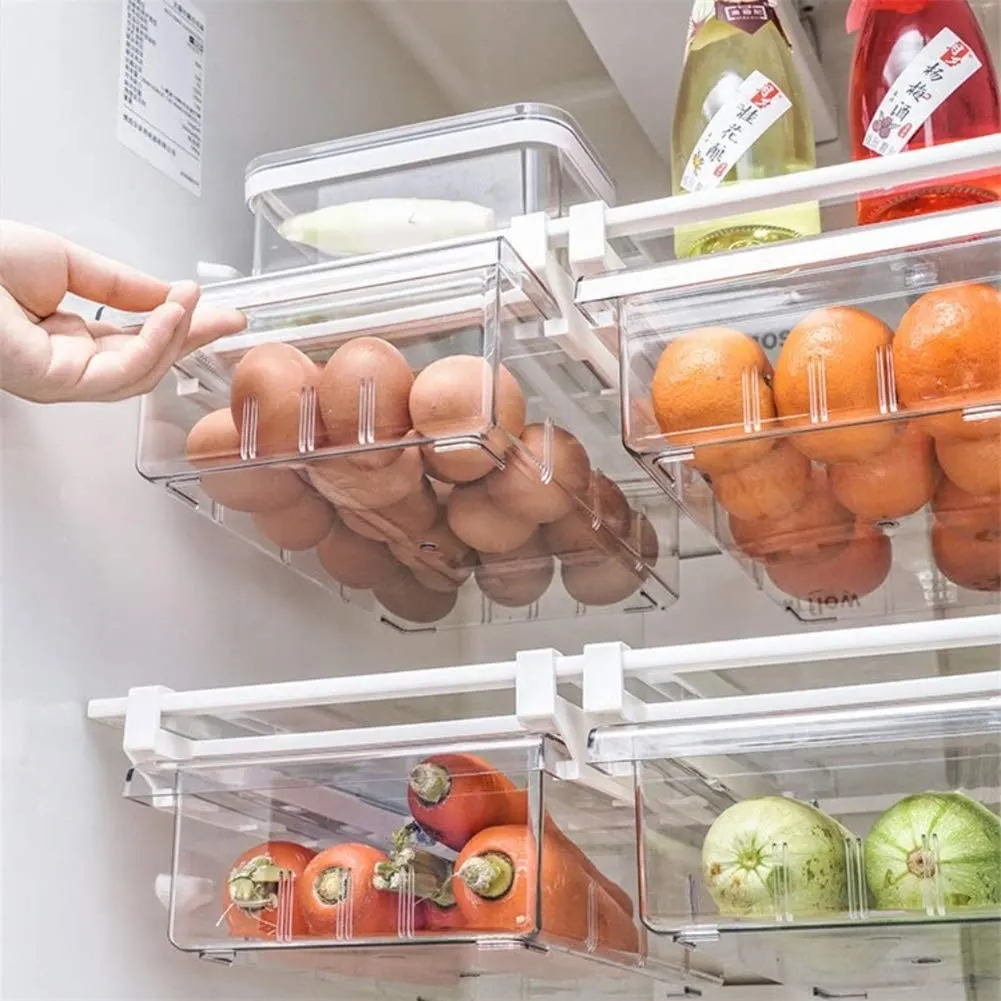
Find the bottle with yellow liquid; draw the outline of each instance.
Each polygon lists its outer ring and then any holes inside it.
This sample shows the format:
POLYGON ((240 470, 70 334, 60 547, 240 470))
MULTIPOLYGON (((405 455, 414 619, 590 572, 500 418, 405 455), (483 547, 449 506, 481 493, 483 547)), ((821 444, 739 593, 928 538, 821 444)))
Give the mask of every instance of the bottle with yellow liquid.
MULTIPOLYGON (((792 51, 772 1, 694 0, 682 77, 673 120, 672 155, 673 191, 677 194, 702 191, 741 181, 782 175, 815 167, 815 142, 807 101, 792 58, 792 51)), ((819 205, 810 202, 679 227, 674 236, 678 258, 724 251, 820 233, 819 205)))

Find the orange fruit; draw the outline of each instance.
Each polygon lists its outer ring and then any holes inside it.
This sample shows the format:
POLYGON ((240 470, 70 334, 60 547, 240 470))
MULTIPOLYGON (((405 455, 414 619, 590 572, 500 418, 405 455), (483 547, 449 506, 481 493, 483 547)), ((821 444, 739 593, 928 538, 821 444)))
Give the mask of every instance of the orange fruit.
MULTIPOLYGON (((966 284, 936 289, 925 294, 909 308, 898 325, 893 348, 895 377, 899 400, 908 410, 951 403, 960 406, 1001 401, 1001 293, 984 284, 966 284)), ((1000 420, 964 421, 959 412, 928 417, 924 423, 930 434, 975 439, 996 434, 1001 426, 1000 420)))
POLYGON ((769 519, 781 518, 796 509, 803 501, 811 486, 811 465, 804 455, 785 442, 781 442, 766 455, 753 463, 715 477, 712 485, 718 504, 730 514, 744 520, 769 519))
POLYGON ((971 494, 1001 494, 1001 436, 977 440, 967 440, 941 437, 936 440, 936 453, 943 471, 954 484, 971 494))
MULTIPOLYGON (((652 405, 657 424, 673 445, 694 445, 723 442, 742 436, 775 416, 775 407, 768 383, 772 369, 760 345, 741 331, 724 327, 708 327, 684 333, 672 339, 661 354, 650 387, 652 405)), ((764 456, 772 446, 768 441, 751 441, 696 450, 695 466, 712 475, 736 469, 764 456)))
POLYGON ((937 520, 948 530, 979 537, 983 539, 1001 538, 1001 495, 973 495, 963 490, 944 476, 932 501, 932 509, 937 520))
POLYGON ((778 589, 792 597, 809 602, 818 609, 850 607, 882 585, 889 573, 892 562, 892 548, 889 538, 867 525, 859 525, 854 536, 846 547, 835 546, 829 547, 815 559, 800 561, 786 561, 770 564, 765 572, 778 589))
POLYGON ((930 501, 934 493, 938 476, 934 456, 933 441, 918 427, 911 425, 903 428, 888 449, 868 459, 852 463, 841 463, 830 466, 830 485, 834 495, 848 510, 868 521, 895 520, 918 511, 930 501))
POLYGON ((828 486, 826 473, 818 468, 813 475, 811 487, 805 499, 795 510, 777 519, 765 518, 749 521, 730 515, 729 520, 730 532, 735 544, 749 557, 770 563, 790 560, 815 558, 830 547, 839 545, 843 548, 854 533, 855 517, 835 499, 828 486))
POLYGON ((994 592, 1001 591, 1001 538, 984 539, 952 530, 937 521, 932 528, 932 548, 936 564, 945 577, 959 586, 972 590, 994 592))
MULTIPOLYGON (((885 373, 893 333, 883 321, 860 309, 836 306, 813 311, 791 330, 783 346, 775 370, 773 389, 778 414, 791 426, 804 429, 827 419, 832 423, 855 422, 879 417, 885 411, 891 388, 885 373)), ((797 434, 792 443, 811 459, 827 462, 857 461, 879 453, 890 445, 895 431, 888 423, 875 423, 864 426, 797 434)))

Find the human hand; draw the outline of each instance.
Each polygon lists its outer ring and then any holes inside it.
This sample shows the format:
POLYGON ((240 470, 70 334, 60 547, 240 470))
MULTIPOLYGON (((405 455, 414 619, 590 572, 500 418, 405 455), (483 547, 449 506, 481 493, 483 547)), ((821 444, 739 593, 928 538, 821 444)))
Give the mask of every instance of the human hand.
POLYGON ((194 282, 167 283, 110 260, 45 231, 17 223, 0 221, 0 388, 31 402, 117 401, 151 391, 177 359, 221 336, 242 330, 247 322, 238 310, 196 309, 201 291, 194 282), (138 332, 126 333, 110 323, 92 320, 57 309, 67 292, 115 309, 150 314, 138 332))

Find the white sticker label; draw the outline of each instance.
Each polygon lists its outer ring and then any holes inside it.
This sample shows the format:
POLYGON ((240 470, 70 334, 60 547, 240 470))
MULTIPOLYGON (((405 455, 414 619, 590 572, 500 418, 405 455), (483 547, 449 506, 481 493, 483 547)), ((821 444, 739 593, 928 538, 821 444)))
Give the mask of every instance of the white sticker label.
POLYGON ((680 186, 687 192, 696 192, 716 187, 761 136, 792 107, 791 102, 776 84, 759 71, 754 71, 745 79, 732 98, 717 111, 701 135, 688 161, 680 186))
POLYGON ((195 195, 200 195, 201 179, 205 21, 201 13, 185 0, 124 0, 117 134, 118 140, 195 195))
POLYGON ((902 151, 912 136, 945 100, 983 65, 976 55, 951 29, 943 28, 918 54, 901 73, 883 99, 872 119, 863 140, 864 147, 880 155, 890 155, 902 151))

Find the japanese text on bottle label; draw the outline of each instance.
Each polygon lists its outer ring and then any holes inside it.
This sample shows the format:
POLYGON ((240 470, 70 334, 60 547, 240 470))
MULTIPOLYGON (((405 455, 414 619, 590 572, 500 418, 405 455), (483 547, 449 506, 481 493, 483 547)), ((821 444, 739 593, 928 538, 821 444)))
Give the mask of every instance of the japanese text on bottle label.
POLYGON ((124 0, 117 133, 118 140, 192 193, 200 195, 201 179, 205 21, 203 15, 186 0, 124 0))
POLYGON ((776 84, 759 71, 753 71, 743 82, 731 99, 718 110, 704 130, 692 152, 681 181, 681 187, 688 192, 696 192, 717 187, 726 175, 764 133, 792 107, 791 102, 776 84))
POLYGON ((976 55, 951 29, 943 28, 906 67, 882 100, 870 123, 863 141, 864 147, 882 156, 894 154, 903 150, 914 133, 919 130, 940 105, 982 66, 976 55))

